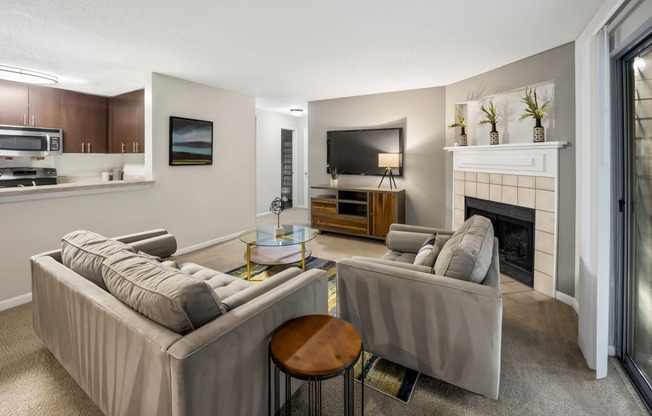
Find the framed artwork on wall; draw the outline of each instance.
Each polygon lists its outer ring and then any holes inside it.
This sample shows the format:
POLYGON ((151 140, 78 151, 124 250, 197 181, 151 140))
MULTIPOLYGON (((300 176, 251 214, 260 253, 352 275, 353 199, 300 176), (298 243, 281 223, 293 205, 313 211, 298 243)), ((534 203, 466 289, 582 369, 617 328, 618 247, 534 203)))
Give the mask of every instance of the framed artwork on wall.
POLYGON ((169 166, 175 166, 202 165, 212 165, 213 148, 213 122, 170 116, 170 129, 169 166))

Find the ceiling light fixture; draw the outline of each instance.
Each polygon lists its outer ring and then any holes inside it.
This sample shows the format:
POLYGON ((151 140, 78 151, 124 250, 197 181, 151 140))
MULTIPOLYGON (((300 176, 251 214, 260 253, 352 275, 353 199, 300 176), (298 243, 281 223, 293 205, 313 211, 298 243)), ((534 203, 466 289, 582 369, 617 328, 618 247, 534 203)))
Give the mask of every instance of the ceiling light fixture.
POLYGON ((288 111, 290 111, 292 115, 297 116, 301 116, 304 110, 300 108, 292 108, 288 111))
POLYGON ((36 84, 47 85, 56 84, 58 80, 56 76, 51 75, 35 71, 19 68, 0 65, 0 79, 18 82, 36 84))

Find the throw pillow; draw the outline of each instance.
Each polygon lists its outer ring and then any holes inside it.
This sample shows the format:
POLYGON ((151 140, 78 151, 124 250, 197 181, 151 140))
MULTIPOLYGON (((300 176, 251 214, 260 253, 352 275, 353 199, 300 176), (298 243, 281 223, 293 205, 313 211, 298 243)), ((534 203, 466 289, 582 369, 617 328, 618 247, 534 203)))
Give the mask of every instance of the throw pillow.
POLYGON ((116 253, 123 252, 135 252, 132 248, 125 244, 108 238, 86 230, 78 230, 65 235, 61 240, 61 249, 62 263, 67 267, 106 290, 108 290, 102 278, 102 264, 105 259, 116 253))
POLYGON ((180 334, 184 334, 200 327, 226 312, 220 299, 207 283, 179 270, 166 266, 148 256, 142 256, 128 252, 120 252, 105 260, 102 267, 102 275, 110 293, 127 305, 161 325, 180 334))
POLYGON ((493 244, 494 230, 490 220, 482 216, 474 215, 465 222, 450 238, 443 247, 434 265, 435 274, 481 284, 484 279, 491 263, 493 251, 493 244))
POLYGON ((420 265, 430 267, 434 265, 436 258, 437 253, 434 252, 434 248, 437 234, 433 234, 426 238, 426 239, 417 253, 414 262, 415 265, 420 265))

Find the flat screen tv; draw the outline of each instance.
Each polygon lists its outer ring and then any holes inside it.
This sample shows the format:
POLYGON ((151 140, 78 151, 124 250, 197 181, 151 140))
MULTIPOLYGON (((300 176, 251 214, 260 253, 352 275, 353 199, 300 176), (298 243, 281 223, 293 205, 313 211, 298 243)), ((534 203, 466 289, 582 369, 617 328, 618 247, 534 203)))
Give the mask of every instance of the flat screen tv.
MULTIPOLYGON (((385 128, 379 129, 333 131, 327 131, 327 174, 331 168, 337 168, 338 172, 351 175, 383 175, 385 168, 378 166, 378 153, 403 153, 403 128, 385 128)), ((395 176, 402 176, 403 170, 402 166, 394 170, 395 176)))

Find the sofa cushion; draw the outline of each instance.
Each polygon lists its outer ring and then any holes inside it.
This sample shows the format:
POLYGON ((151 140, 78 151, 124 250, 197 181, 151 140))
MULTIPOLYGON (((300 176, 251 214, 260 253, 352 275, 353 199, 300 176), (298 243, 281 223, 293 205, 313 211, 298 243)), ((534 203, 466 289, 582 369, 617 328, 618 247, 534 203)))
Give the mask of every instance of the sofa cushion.
POLYGON ((383 255, 382 258, 384 260, 397 261, 395 262, 413 264, 416 256, 416 254, 407 252, 401 252, 390 250, 383 255))
POLYGON ((434 270, 435 274, 481 284, 484 279, 491 263, 494 231, 490 220, 478 215, 474 215, 465 222, 450 238, 443 247, 435 263, 434 270))
POLYGON ((192 277, 206 282, 215 292, 219 298, 223 300, 255 284, 254 283, 204 267, 195 263, 189 262, 184 262, 177 265, 180 270, 191 275, 192 277))
POLYGON ((119 252, 129 252, 134 253, 134 249, 123 243, 97 234, 86 230, 78 230, 65 235, 61 240, 61 249, 62 263, 67 267, 106 290, 107 288, 102 277, 102 265, 103 261, 112 255, 119 252))
POLYGON ((416 256, 413 264, 417 265, 421 265, 431 267, 434 265, 438 251, 436 253, 434 250, 435 242, 437 234, 432 234, 425 240, 418 252, 416 256))
POLYGON ((175 332, 183 334, 198 328, 219 316, 225 312, 218 296, 206 282, 196 279, 184 272, 164 265, 148 256, 142 256, 128 252, 120 252, 105 260, 102 269, 103 278, 110 293, 132 308, 156 322, 175 332))

